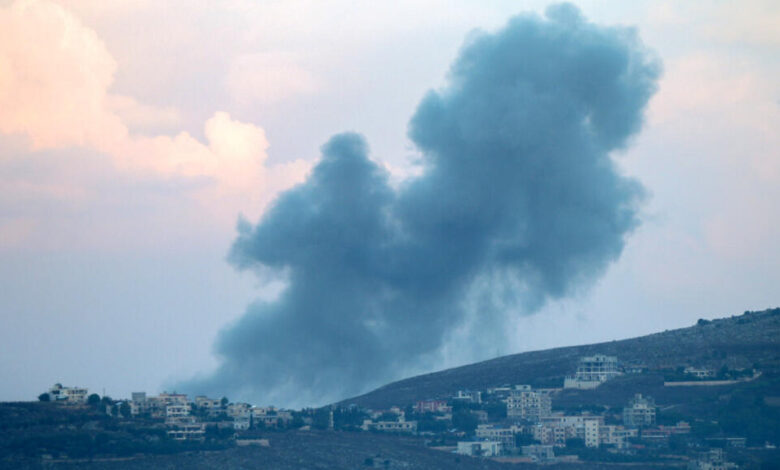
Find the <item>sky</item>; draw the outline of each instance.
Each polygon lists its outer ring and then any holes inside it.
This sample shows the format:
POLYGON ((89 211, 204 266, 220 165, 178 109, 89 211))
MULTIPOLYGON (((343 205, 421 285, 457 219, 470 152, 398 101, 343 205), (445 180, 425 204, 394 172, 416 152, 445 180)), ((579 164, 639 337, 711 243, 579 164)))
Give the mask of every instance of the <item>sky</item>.
MULTIPOLYGON (((219 371, 219 332, 235 331, 250 305, 282 299, 290 281, 276 270, 238 270, 227 258, 236 239, 239 214, 255 225, 284 191, 306 181, 322 158, 321 146, 337 133, 361 132, 370 147, 370 160, 388 174, 388 185, 398 188, 419 175, 425 151, 407 133, 410 120, 428 90, 441 89, 465 39, 497 30, 519 12, 543 13, 549 2, 388 2, 290 1, 164 2, 119 0, 23 1, 0 2, 0 217, 0 400, 31 400, 54 383, 83 386, 118 398, 139 390, 155 393, 219 371)), ((585 17, 596 24, 632 27, 663 66, 656 91, 645 108, 643 129, 609 154, 622 175, 640 181, 646 194, 619 256, 585 283, 527 313, 506 317, 507 341, 476 351, 453 340, 442 347, 435 358, 403 373, 418 373, 509 353, 629 337, 690 325, 700 318, 716 318, 779 305, 780 261, 780 62, 780 6, 775 2, 614 2, 575 2, 585 17)))

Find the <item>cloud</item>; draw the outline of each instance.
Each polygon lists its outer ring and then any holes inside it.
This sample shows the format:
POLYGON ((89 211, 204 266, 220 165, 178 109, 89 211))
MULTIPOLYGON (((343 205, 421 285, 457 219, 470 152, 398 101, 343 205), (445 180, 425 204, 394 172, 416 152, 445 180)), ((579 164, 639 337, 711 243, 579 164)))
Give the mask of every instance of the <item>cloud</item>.
POLYGON ((233 217, 240 208, 257 214, 273 195, 267 188, 284 189, 302 180, 308 170, 306 163, 299 161, 283 164, 269 170, 266 165, 268 142, 262 128, 234 120, 225 112, 216 112, 204 125, 207 143, 203 143, 184 130, 171 135, 154 133, 161 128, 170 129, 180 123, 180 114, 174 108, 161 108, 142 103, 131 96, 112 94, 110 90, 117 67, 116 62, 95 32, 81 23, 77 17, 58 4, 41 0, 19 0, 0 11, 0 28, 4 36, 0 46, 0 133, 27 136, 32 150, 82 147, 108 155, 119 169, 153 177, 200 179, 205 189, 194 195, 217 211, 219 206, 233 217), (243 194, 244 204, 235 194, 239 192, 243 194), (272 182, 266 181, 269 175, 275 178, 272 182), (225 198, 233 202, 226 207, 225 198))
POLYGON ((4 38, 0 45, 0 132, 26 134, 35 148, 46 148, 76 145, 94 145, 101 141, 121 139, 126 131, 118 117, 106 111, 107 90, 113 79, 116 63, 94 32, 86 28, 72 15, 56 4, 33 1, 16 1, 8 8, 0 10, 0 25, 4 38))
POLYGON ((182 117, 179 111, 172 107, 157 107, 142 103, 131 97, 122 95, 112 94, 107 97, 107 108, 109 112, 117 115, 120 119, 132 132, 136 132, 144 134, 153 134, 161 129, 170 130, 180 128, 182 121, 182 117))
POLYGON ((641 126, 644 107, 655 90, 660 67, 631 29, 602 27, 587 22, 572 4, 549 7, 545 17, 518 15, 497 33, 473 33, 452 65, 446 86, 425 94, 409 124, 409 136, 422 155, 422 173, 394 187, 385 168, 370 159, 367 142, 355 132, 335 135, 322 147, 322 157, 305 183, 281 194, 256 225, 241 221, 230 259, 239 268, 278 272, 288 283, 277 299, 255 302, 239 320, 221 333, 215 349, 222 362, 214 374, 181 385, 187 390, 287 405, 322 403, 346 397, 404 374, 429 367, 443 348, 453 344, 472 358, 482 355, 487 344, 493 354, 506 348, 506 319, 536 311, 550 299, 563 298, 592 284, 621 253, 627 236, 639 223, 636 209, 644 194, 638 182, 620 175, 609 153, 625 147, 641 126))
POLYGON ((246 104, 253 103, 270 103, 280 101, 296 95, 309 94, 319 90, 321 85, 311 72, 297 64, 295 59, 292 55, 279 53, 257 53, 240 55, 232 60, 226 80, 226 86, 233 99, 237 102, 246 104))

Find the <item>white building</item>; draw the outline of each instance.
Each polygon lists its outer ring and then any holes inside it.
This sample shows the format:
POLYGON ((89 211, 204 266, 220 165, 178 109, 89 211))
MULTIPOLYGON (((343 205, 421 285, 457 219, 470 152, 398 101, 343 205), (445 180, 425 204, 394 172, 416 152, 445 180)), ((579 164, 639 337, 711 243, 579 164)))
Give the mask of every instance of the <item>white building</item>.
POLYGON ((234 418, 233 425, 234 430, 240 431, 241 430, 246 430, 250 429, 252 420, 251 415, 247 414, 246 416, 242 416, 240 417, 234 418))
POLYGON ((274 427, 282 424, 286 424, 293 420, 292 412, 288 410, 281 410, 274 407, 255 407, 251 409, 251 414, 254 421, 258 426, 261 422, 264 427, 274 427))
POLYGON ((48 393, 50 398, 52 401, 61 402, 69 404, 82 404, 87 402, 88 393, 88 389, 76 387, 65 387, 58 383, 51 387, 48 393))
POLYGON ((171 438, 177 440, 203 440, 205 435, 205 424, 196 422, 182 422, 173 426, 167 431, 167 435, 171 438))
POLYGON ((190 416, 191 408, 189 404, 172 404, 165 407, 167 408, 165 410, 167 420, 180 418, 190 416))
POLYGON ((197 407, 201 409, 210 410, 208 411, 221 409, 221 401, 220 399, 205 397, 207 396, 196 396, 194 402, 197 407))
POLYGON ((551 414, 551 398, 548 393, 539 391, 533 391, 529 385, 520 386, 510 392, 509 396, 506 400, 508 418, 524 419, 533 422, 539 422, 541 418, 551 414))
POLYGON ((247 403, 230 403, 227 407, 227 415, 233 418, 244 416, 248 415, 251 411, 252 406, 247 403))
POLYGON ((548 462, 555 459, 553 446, 549 445, 530 445, 526 446, 522 446, 522 455, 526 456, 531 458, 533 462, 548 462))
POLYGON ((504 449, 513 449, 515 446, 515 435, 521 432, 522 428, 514 425, 510 427, 507 427, 490 424, 479 424, 475 432, 475 435, 478 440, 485 441, 496 441, 501 443, 504 449))
POLYGON ((689 461, 688 470, 727 470, 737 468, 736 464, 726 461, 722 449, 716 448, 700 454, 697 459, 689 461))
POLYGON ((599 447, 600 439, 600 421, 596 419, 588 419, 584 421, 583 432, 583 439, 586 447, 594 448, 599 447))
POLYGON ((182 394, 172 393, 163 392, 156 397, 157 401, 166 407, 169 405, 185 405, 189 402, 188 398, 186 394, 182 394))
POLYGON ((533 438, 544 445, 550 445, 558 447, 565 447, 567 439, 576 438, 578 433, 576 427, 572 425, 566 425, 559 423, 546 423, 544 424, 538 424, 531 429, 533 438))
POLYGON ((453 400, 456 400, 464 402, 471 403, 479 404, 482 402, 481 395, 481 391, 459 390, 453 398, 453 400))
POLYGON ((715 376, 715 372, 713 370, 705 368, 698 368, 689 366, 684 369, 684 373, 690 375, 694 376, 701 379, 709 378, 713 378, 715 376))
POLYGON ((599 428, 599 440, 601 445, 612 445, 619 449, 624 449, 628 447, 630 438, 638 437, 638 429, 628 429, 622 426, 614 425, 601 425, 599 428))
POLYGON ((616 356, 595 355, 594 356, 582 357, 579 362, 575 375, 566 377, 564 381, 564 388, 587 389, 592 389, 597 387, 601 384, 621 374, 618 365, 618 360, 616 356))
POLYGON ((491 457, 500 455, 502 448, 501 442, 495 441, 462 441, 457 443, 457 453, 463 455, 474 456, 491 457))
POLYGON ((644 397, 640 394, 636 394, 635 396, 623 410, 623 422, 625 426, 632 427, 640 427, 654 425, 656 416, 656 408, 654 400, 650 397, 644 397))
POLYGON ((365 419, 361 428, 367 431, 371 430, 383 432, 405 433, 412 434, 417 434, 417 421, 406 421, 404 416, 399 416, 398 421, 379 421, 375 422, 369 419, 365 419))
POLYGON ((603 416, 580 415, 571 416, 555 415, 542 418, 541 423, 532 429, 534 438, 543 444, 561 447, 565 446, 567 439, 576 438, 582 439, 587 447, 598 447, 600 442, 600 427, 604 425, 604 420, 603 416))
POLYGON ((135 416, 139 414, 149 412, 150 404, 147 400, 146 393, 144 392, 131 392, 131 399, 128 403, 130 407, 131 411, 131 415, 135 416))
POLYGON ((446 400, 424 400, 422 401, 418 401, 415 406, 415 411, 418 413, 424 413, 428 412, 435 413, 445 413, 451 411, 451 407, 448 405, 446 400))

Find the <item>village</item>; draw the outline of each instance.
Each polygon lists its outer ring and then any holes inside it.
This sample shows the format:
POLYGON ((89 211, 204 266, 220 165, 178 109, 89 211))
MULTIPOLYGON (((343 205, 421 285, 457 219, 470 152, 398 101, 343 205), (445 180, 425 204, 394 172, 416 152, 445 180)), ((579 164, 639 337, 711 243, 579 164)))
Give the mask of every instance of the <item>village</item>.
MULTIPOLYGON (((622 462, 647 449, 669 449, 682 436, 690 436, 692 427, 687 421, 660 424, 657 419, 658 407, 651 396, 636 393, 621 409, 600 410, 596 408, 574 412, 554 411, 555 396, 565 389, 592 390, 622 374, 643 374, 642 364, 621 364, 617 357, 597 354, 580 358, 578 366, 559 388, 535 388, 521 383, 477 390, 458 390, 446 398, 439 397, 420 400, 413 405, 395 406, 381 410, 364 409, 354 405, 297 410, 262 407, 221 398, 170 393, 148 396, 143 392, 132 393, 130 399, 116 400, 88 393, 87 389, 57 384, 38 398, 42 401, 50 401, 69 405, 98 407, 117 419, 146 420, 164 428, 169 439, 176 441, 199 442, 215 436, 232 439, 236 445, 269 445, 268 431, 291 429, 312 429, 387 433, 420 436, 430 448, 466 456, 510 462, 546 463, 575 462, 589 452, 600 452, 622 462)), ((689 470, 720 470, 736 467, 725 459, 723 448, 744 448, 747 443, 743 436, 711 438, 692 458, 686 457, 689 470)), ((715 371, 690 366, 678 372, 678 381, 665 384, 671 386, 684 383, 721 384, 723 380, 715 380, 715 371)))

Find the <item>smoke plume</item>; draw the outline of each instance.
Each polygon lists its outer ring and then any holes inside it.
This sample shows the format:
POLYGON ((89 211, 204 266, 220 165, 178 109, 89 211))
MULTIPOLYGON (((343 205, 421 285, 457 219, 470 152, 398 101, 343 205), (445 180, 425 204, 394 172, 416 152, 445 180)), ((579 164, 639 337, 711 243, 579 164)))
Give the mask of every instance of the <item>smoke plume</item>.
POLYGON ((222 331, 215 346, 222 363, 213 375, 186 383, 187 390, 241 397, 261 403, 318 404, 353 395, 409 372, 433 366, 444 344, 457 340, 459 349, 479 351, 483 344, 502 350, 514 314, 535 312, 548 300, 562 297, 598 278, 620 255, 627 235, 638 225, 637 207, 643 195, 641 184, 620 174, 610 156, 641 128, 643 109, 655 90, 660 67, 629 28, 601 27, 586 21, 575 7, 567 4, 548 7, 544 17, 520 14, 497 33, 475 33, 465 44, 450 69, 447 85, 424 96, 409 124, 409 136, 423 155, 424 172, 393 189, 385 170, 369 158, 368 143, 357 133, 336 134, 322 148, 322 157, 306 182, 282 194, 255 226, 243 221, 229 258, 238 268, 275 272, 286 277, 287 287, 275 301, 253 303, 239 321, 222 331))

